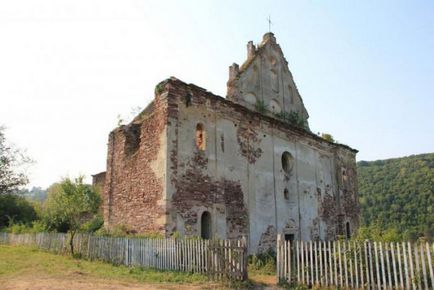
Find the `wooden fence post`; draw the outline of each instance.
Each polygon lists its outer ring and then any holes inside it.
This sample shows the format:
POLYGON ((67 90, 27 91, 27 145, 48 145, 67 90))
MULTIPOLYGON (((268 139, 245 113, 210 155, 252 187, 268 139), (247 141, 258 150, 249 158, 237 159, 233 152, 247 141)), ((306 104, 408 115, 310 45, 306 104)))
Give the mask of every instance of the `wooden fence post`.
MULTIPOLYGON (((427 259, 429 271, 430 272, 431 284, 432 288, 434 285, 434 273, 433 269, 432 260, 433 260, 431 256, 430 247, 429 243, 428 242, 424 245, 426 245, 426 250, 428 259, 427 259)), ((434 248, 434 243, 433 246, 434 248)))
POLYGON ((277 239, 276 252, 276 256, 277 260, 276 264, 277 282, 279 282, 283 275, 282 274, 282 263, 284 263, 284 262, 281 256, 282 255, 281 251, 281 233, 277 234, 277 239))
POLYGON ((385 267, 383 251, 383 246, 381 241, 379 244, 380 257, 381 267, 382 281, 381 285, 382 283, 383 288, 387 288, 385 272, 385 267))
MULTIPOLYGON (((402 262, 400 250, 400 245, 397 241, 396 245, 397 249, 397 258, 398 264, 399 280, 399 284, 402 289, 404 289, 404 283, 402 267, 402 262)), ((398 281, 397 280, 396 285, 398 285, 398 281)))
POLYGON ((418 289, 422 289, 421 284, 420 269, 419 260, 418 247, 416 243, 413 248, 414 252, 415 260, 415 265, 416 271, 415 275, 417 286, 418 284, 418 289))
POLYGON ((414 289, 416 288, 415 278, 414 271, 412 255, 412 251, 411 244, 410 242, 407 243, 408 247, 408 253, 410 269, 410 274, 411 274, 410 278, 414 289))
POLYGON ((323 242, 321 241, 319 241, 319 253, 320 275, 319 283, 320 285, 324 285, 323 271, 323 249, 322 251, 323 246, 323 242))
POLYGON ((375 267, 377 276, 376 274, 377 279, 376 282, 379 290, 381 290, 381 285, 382 287, 381 280, 379 264, 378 250, 377 246, 377 242, 374 242, 374 246, 375 262, 376 267, 375 267))
MULTIPOLYGON (((421 262, 423 278, 425 289, 428 289, 429 286, 428 285, 427 275, 426 268, 424 253, 424 246, 422 242, 420 245, 420 248, 421 262)), ((428 258, 430 258, 429 256, 428 258)))
POLYGON ((405 276, 406 285, 407 289, 410 289, 411 278, 409 273, 408 262, 406 252, 406 245, 403 241, 402 246, 404 262, 405 276))
POLYGON ((300 275, 301 275, 300 270, 300 262, 299 257, 300 253, 299 246, 300 245, 298 240, 297 239, 295 246, 295 253, 296 263, 297 273, 297 277, 296 282, 299 283, 301 282, 300 275))

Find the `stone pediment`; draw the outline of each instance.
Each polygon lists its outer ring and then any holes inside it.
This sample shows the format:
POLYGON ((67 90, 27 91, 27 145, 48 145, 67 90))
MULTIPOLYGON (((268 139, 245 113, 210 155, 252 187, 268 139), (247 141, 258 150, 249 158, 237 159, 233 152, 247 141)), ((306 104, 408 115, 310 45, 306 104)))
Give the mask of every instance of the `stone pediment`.
POLYGON ((232 101, 243 105, 249 108, 271 116, 280 116, 291 113, 295 113, 306 122, 309 116, 294 81, 286 60, 281 49, 272 33, 268 33, 264 35, 263 40, 259 45, 255 46, 252 41, 248 42, 247 47, 247 60, 240 67, 236 64, 230 66, 229 80, 227 84, 227 98, 232 101))

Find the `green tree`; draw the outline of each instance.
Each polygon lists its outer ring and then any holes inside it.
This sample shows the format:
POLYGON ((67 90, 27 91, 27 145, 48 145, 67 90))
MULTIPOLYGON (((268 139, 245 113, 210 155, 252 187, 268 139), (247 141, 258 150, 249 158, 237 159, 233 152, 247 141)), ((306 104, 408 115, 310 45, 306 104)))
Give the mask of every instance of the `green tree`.
POLYGON ((48 191, 48 197, 44 205, 44 221, 50 230, 65 231, 70 234, 70 249, 72 254, 74 254, 73 240, 75 235, 84 225, 90 221, 97 215, 101 200, 100 196, 93 190, 92 186, 84 183, 82 176, 72 180, 68 178, 63 179, 60 183, 56 183, 51 186, 48 191))
POLYGON ((6 141, 6 138, 4 132, 4 127, 0 126, 0 194, 7 194, 16 192, 20 187, 28 183, 28 180, 26 174, 19 169, 25 164, 32 161, 21 151, 10 144, 6 141))
POLYGON ((4 194, 0 196, 0 228, 12 226, 14 224, 23 224, 29 226, 31 222, 37 219, 37 214, 32 204, 23 197, 13 194, 4 194))
POLYGON ((25 199, 17 194, 23 185, 27 184, 28 180, 22 169, 22 166, 32 161, 22 153, 23 152, 8 143, 4 132, 5 128, 0 125, 0 228, 10 226, 16 223, 29 225, 32 221, 36 219, 36 213, 32 205, 25 199))

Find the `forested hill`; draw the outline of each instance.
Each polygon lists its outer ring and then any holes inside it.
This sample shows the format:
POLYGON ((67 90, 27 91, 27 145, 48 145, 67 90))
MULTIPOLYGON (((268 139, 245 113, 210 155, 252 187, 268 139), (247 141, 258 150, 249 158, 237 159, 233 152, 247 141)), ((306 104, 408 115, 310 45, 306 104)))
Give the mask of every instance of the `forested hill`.
POLYGON ((362 211, 362 224, 372 229, 392 232, 404 239, 414 239, 421 236, 432 237, 434 221, 434 153, 415 155, 407 157, 383 160, 371 161, 361 161, 357 163, 358 167, 358 176, 360 200, 362 211))

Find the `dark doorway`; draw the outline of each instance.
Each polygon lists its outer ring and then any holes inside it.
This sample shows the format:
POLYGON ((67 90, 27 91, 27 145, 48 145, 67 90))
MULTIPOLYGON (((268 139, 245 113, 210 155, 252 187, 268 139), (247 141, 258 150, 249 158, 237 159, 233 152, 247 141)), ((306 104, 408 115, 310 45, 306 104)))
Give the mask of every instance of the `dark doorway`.
POLYGON ((201 217, 201 238, 204 239, 210 239, 212 234, 212 230, 211 215, 208 211, 204 211, 201 217))
POLYGON ((286 234, 284 235, 285 241, 292 241, 290 242, 294 241, 294 234, 286 234))
POLYGON ((351 238, 351 236, 350 223, 348 222, 346 222, 346 238, 349 239, 351 238))

